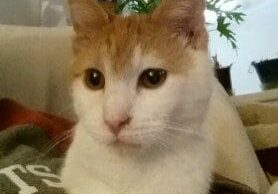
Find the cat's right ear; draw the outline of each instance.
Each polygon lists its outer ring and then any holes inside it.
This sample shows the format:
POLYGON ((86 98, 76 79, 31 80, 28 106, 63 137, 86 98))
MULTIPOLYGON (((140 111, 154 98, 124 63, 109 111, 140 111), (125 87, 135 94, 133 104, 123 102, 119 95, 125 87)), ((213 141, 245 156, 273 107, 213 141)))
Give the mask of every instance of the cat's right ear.
POLYGON ((78 37, 89 37, 92 35, 104 25, 108 23, 109 21, 109 15, 100 5, 97 1, 98 0, 69 0, 69 5, 71 16, 73 27, 78 37))
POLYGON ((161 0, 160 4, 154 11, 152 15, 152 20, 158 23, 162 26, 167 28, 173 35, 179 36, 187 39, 191 46, 195 49, 207 49, 208 42, 207 33, 205 26, 205 20, 204 16, 205 6, 205 0, 161 0))

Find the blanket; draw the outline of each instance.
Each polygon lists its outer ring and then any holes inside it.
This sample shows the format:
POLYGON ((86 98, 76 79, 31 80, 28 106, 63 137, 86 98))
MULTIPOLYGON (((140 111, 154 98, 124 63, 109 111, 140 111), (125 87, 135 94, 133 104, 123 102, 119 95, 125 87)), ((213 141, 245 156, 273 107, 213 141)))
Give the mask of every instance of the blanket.
POLYGON ((237 108, 244 125, 246 126, 248 136, 252 143, 261 164, 270 182, 273 183, 278 180, 278 104, 273 103, 252 102, 254 103, 242 103, 237 105, 237 108))
MULTIPOLYGON (((62 166, 65 152, 71 140, 69 139, 61 139, 65 133, 71 129, 74 124, 74 122, 48 114, 41 112, 30 110, 23 106, 13 101, 6 99, 0 100, 0 189, 0 194, 21 193, 40 193, 63 194, 65 193, 59 177, 59 173, 62 166)), ((213 181, 210 191, 211 194, 256 194, 256 192, 246 185, 226 178, 220 175, 214 174, 213 181)))

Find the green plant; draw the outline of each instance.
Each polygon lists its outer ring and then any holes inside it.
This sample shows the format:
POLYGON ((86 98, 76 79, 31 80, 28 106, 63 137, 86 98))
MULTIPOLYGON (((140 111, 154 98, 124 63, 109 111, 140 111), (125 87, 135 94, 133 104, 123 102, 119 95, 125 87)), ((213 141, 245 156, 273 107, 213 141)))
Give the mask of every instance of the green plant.
POLYGON ((130 10, 131 10, 137 13, 151 13, 155 8, 161 0, 151 0, 147 1, 143 0, 122 0, 124 1, 119 1, 118 6, 116 10, 117 13, 121 13, 126 6, 128 6, 130 10))
POLYGON ((237 5, 236 7, 231 10, 227 11, 222 10, 221 7, 226 3, 233 1, 234 0, 225 0, 223 3, 219 4, 220 0, 207 0, 206 2, 206 6, 208 10, 215 12, 217 16, 217 29, 220 34, 220 36, 224 36, 230 42, 233 49, 237 49, 235 34, 230 28, 231 23, 235 22, 238 24, 240 24, 244 19, 245 14, 239 11, 239 10, 241 7, 241 5, 237 5))
MULTIPOLYGON (((231 10, 227 11, 223 10, 222 6, 235 0, 206 0, 206 6, 207 10, 214 11, 217 17, 217 25, 216 29, 219 33, 221 38, 223 35, 230 43, 233 49, 237 49, 235 34, 232 30, 231 31, 230 25, 235 22, 239 25, 244 19, 245 14, 239 11, 241 5, 238 5, 231 10)), ((124 8, 128 7, 129 10, 138 13, 151 13, 155 8, 161 0, 120 0, 117 4, 116 12, 119 13, 123 12, 124 8)))

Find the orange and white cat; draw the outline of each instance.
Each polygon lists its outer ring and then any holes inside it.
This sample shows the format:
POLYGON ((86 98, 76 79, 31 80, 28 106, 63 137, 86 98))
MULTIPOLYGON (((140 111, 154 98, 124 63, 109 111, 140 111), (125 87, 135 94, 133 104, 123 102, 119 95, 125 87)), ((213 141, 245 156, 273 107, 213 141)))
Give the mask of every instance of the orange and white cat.
POLYGON ((67 191, 71 194, 207 194, 209 188, 214 156, 213 145, 210 129, 206 127, 205 122, 212 89, 213 74, 209 64, 208 51, 208 39, 203 15, 205 4, 202 0, 163 0, 156 10, 151 15, 135 15, 124 17, 108 14, 95 0, 70 0, 70 7, 73 24, 76 35, 73 44, 75 57, 74 62, 73 97, 75 110, 79 119, 78 123, 75 127, 74 140, 68 152, 62 172, 62 180, 67 191))

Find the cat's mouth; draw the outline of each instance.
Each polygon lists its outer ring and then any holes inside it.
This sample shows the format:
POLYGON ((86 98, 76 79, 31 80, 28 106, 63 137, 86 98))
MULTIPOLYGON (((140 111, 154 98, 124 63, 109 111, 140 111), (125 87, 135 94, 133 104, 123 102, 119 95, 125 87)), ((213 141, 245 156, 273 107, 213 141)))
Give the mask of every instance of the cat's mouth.
POLYGON ((136 143, 128 142, 124 140, 117 138, 111 145, 116 147, 123 148, 140 148, 141 146, 140 144, 136 143))

